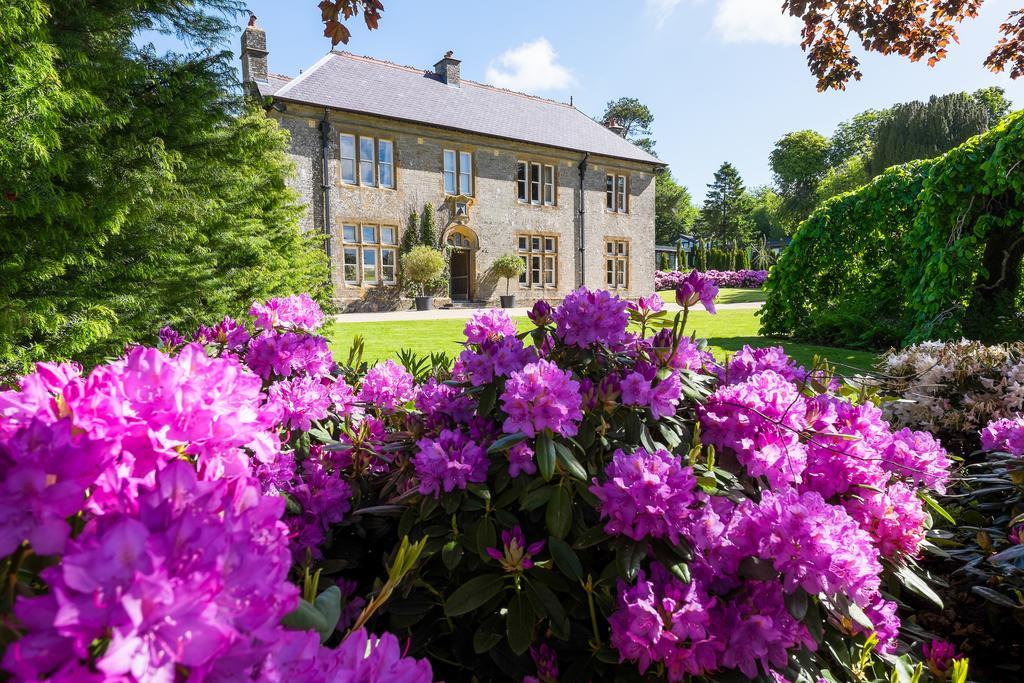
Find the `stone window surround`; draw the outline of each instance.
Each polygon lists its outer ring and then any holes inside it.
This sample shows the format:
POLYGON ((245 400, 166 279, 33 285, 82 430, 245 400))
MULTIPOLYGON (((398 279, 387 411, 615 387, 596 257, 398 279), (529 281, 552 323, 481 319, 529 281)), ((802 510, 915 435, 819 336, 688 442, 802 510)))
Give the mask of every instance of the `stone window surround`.
POLYGON ((398 226, 377 221, 339 220, 341 243, 341 283, 344 289, 364 289, 382 286, 391 286, 397 284, 399 259, 398 254, 400 235, 398 226), (365 251, 375 253, 374 264, 376 271, 376 282, 366 282, 363 277, 365 265, 364 258, 365 251), (393 276, 390 280, 385 278, 384 252, 390 252, 393 263, 391 267, 393 276), (363 233, 366 228, 374 229, 374 242, 363 240, 363 233), (356 267, 356 280, 348 279, 346 269, 349 265, 356 267), (385 229, 391 229, 391 242, 384 242, 382 234, 385 229), (354 228, 355 240, 346 238, 346 228, 354 228), (348 262, 349 253, 354 251, 355 261, 353 265, 348 262))
POLYGON ((516 162, 513 186, 517 202, 522 205, 545 207, 553 207, 558 206, 558 177, 559 163, 554 160, 544 160, 535 158, 519 157, 516 162), (538 195, 535 202, 532 193, 534 183, 532 173, 535 167, 539 169, 538 182, 538 195), (525 167, 526 174, 525 179, 521 180, 519 173, 521 167, 525 167), (520 192, 520 185, 525 181, 525 198, 520 192), (546 195, 549 188, 551 196, 549 201, 546 195), (550 180, 547 176, 547 173, 550 168, 550 180))
POLYGON ((338 167, 336 184, 343 187, 357 187, 370 188, 393 191, 397 189, 398 179, 397 145, 394 136, 387 136, 374 133, 361 133, 357 130, 351 129, 343 129, 338 132, 338 167), (361 139, 372 139, 374 143, 374 184, 363 184, 361 176, 361 139), (381 142, 390 143, 391 151, 391 160, 392 182, 389 186, 380 184, 380 154, 381 142), (344 146, 343 139, 350 136, 354 142, 354 182, 350 182, 344 179, 344 146))
POLYGON ((559 264, 559 240, 561 235, 555 233, 531 231, 515 232, 516 246, 515 253, 526 262, 527 268, 517 281, 521 289, 532 290, 557 289, 560 281, 559 264), (540 259, 540 282, 535 282, 533 276, 533 266, 532 262, 535 257, 540 259), (543 283, 546 271, 550 271, 552 275, 552 283, 543 283), (533 244, 534 240, 539 240, 539 247, 535 250, 533 244), (552 249, 547 248, 549 239, 552 244, 552 249), (520 245, 525 238, 525 249, 520 245), (546 266, 550 258, 551 268, 546 266))
POLYGON ((605 174, 604 192, 605 198, 604 207, 605 213, 621 215, 630 213, 631 188, 631 174, 626 171, 611 169, 606 169, 605 174), (609 178, 613 179, 612 194, 612 207, 609 207, 609 195, 608 182, 609 178), (624 207, 620 205, 620 200, 624 203, 624 207))
POLYGON ((631 270, 631 239, 627 237, 613 237, 609 236, 604 239, 605 279, 604 286, 610 289, 629 289, 631 270), (608 282, 609 265, 613 276, 613 282, 608 282), (619 283, 619 273, 623 276, 619 283))
POLYGON ((446 144, 442 145, 441 158, 441 191, 446 196, 457 196, 464 195, 470 197, 475 196, 477 184, 477 168, 476 149, 462 145, 450 145, 446 144), (445 172, 444 159, 447 152, 454 152, 455 160, 455 192, 449 192, 445 186, 445 172), (462 157, 465 153, 469 155, 471 167, 469 175, 470 192, 464 192, 461 185, 462 175, 462 157))

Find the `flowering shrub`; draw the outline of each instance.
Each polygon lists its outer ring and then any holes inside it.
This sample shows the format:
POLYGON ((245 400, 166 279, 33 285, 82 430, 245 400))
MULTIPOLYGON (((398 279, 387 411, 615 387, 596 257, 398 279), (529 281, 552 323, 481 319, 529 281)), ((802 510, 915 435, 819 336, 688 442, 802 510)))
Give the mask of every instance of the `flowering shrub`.
POLYGON ((976 433, 992 420, 1011 417, 1024 410, 1024 344, 987 345, 974 341, 963 340, 958 342, 925 342, 886 354, 876 366, 882 378, 867 381, 901 400, 885 403, 886 416, 898 425, 968 439, 976 445, 976 433))
MULTIPOLYGON (((873 405, 842 398, 821 371, 800 369, 780 352, 743 351, 725 367, 716 366, 701 342, 681 336, 687 310, 670 317, 653 298, 629 304, 607 293, 580 289, 556 309, 539 302, 522 333, 500 312, 479 312, 468 322, 465 349, 450 369, 437 362, 426 375, 389 362, 364 370, 357 353, 339 367, 315 330, 322 320, 301 297, 254 306, 258 332, 228 321, 185 338, 165 331, 161 350, 139 348, 83 377, 72 366, 41 366, 16 390, 0 394, 0 507, 10 592, 1 607, 16 629, 2 661, 3 669, 25 680, 228 679, 342 681, 508 680, 717 679, 733 675, 781 680, 889 681, 892 665, 913 668, 914 636, 902 633, 897 604, 933 595, 915 564, 929 520, 923 497, 945 484, 945 454, 936 441, 910 431, 894 434, 873 405)), ((677 292, 683 305, 713 307, 714 282, 694 273, 677 292)), ((951 667, 944 652, 931 650, 935 664, 951 667)))
MULTIPOLYGON (((768 277, 768 270, 745 270, 729 271, 708 270, 701 273, 718 287, 761 289, 768 277)), ((655 271, 655 291, 674 290, 688 274, 678 271, 655 271)))

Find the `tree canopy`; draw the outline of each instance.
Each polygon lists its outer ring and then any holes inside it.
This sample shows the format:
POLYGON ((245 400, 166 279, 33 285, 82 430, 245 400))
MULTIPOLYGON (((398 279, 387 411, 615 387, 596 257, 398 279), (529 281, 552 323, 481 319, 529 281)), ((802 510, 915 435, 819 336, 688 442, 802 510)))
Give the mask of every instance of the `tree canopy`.
POLYGON ((673 244, 682 236, 690 232, 698 212, 692 201, 692 197, 687 188, 677 183, 667 167, 656 176, 655 203, 655 239, 657 244, 673 244))
POLYGON ((817 186, 828 170, 828 161, 830 146, 827 138, 813 130, 801 130, 786 135, 776 142, 769 159, 778 192, 782 200, 780 208, 784 221, 793 228, 813 210, 817 202, 817 186))
MULTIPOLYGON (((911 2, 876 2, 872 0, 783 0, 781 11, 804 21, 801 46, 807 55, 808 66, 817 80, 818 90, 843 89, 849 80, 861 80, 860 60, 854 53, 851 41, 858 40, 863 50, 885 54, 898 54, 915 61, 926 60, 931 67, 948 55, 947 47, 958 41, 956 26, 962 22, 975 17, 985 0, 922 0, 911 2)), ((983 64, 994 73, 1008 70, 1012 79, 1024 75, 1024 9, 1011 11, 1000 28, 1001 37, 983 64)))

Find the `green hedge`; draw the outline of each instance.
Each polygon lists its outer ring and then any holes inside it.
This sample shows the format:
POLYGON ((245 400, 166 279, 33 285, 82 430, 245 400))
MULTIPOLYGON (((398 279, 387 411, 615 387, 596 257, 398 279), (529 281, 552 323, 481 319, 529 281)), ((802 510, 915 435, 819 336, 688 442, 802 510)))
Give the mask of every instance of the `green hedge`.
POLYGON ((826 201, 801 226, 767 279, 768 299, 762 311, 762 333, 791 336, 823 343, 877 347, 933 338, 950 339, 966 334, 991 342, 1021 334, 1014 305, 1018 295, 1020 252, 1024 250, 1024 111, 1005 118, 999 125, 938 158, 892 167, 861 188, 826 201))

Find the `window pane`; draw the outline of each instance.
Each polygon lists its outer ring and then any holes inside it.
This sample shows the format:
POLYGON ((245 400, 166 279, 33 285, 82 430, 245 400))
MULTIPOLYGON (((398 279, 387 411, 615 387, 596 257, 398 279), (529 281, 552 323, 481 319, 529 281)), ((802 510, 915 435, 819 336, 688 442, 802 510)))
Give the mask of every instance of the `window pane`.
POLYGON ((456 158, 454 150, 444 150, 443 155, 443 160, 444 168, 443 172, 444 182, 444 191, 448 194, 456 194, 456 158))
POLYGON ((375 160, 374 139, 369 137, 360 137, 360 164, 360 183, 371 186, 376 184, 375 171, 375 160))
POLYGON ((531 281, 535 286, 541 283, 541 256, 532 256, 531 261, 531 281))
POLYGON ((528 265, 526 257, 520 256, 524 267, 522 272, 519 277, 519 283, 524 285, 528 283, 528 265))
POLYGON ((525 252, 528 248, 528 238, 525 236, 518 236, 518 249, 525 252))
POLYGON ((350 242, 354 243, 358 242, 357 231, 356 226, 352 225, 343 225, 343 240, 346 242, 350 242))
POLYGON ((382 281, 390 283, 395 281, 396 265, 396 251, 389 249, 384 249, 381 253, 381 261, 382 281))
POLYGON ((394 177, 393 166, 390 164, 379 164, 379 169, 380 187, 393 188, 394 186, 394 177))
POLYGON ((376 231, 376 226, 362 226, 362 242, 365 244, 374 244, 377 242, 376 231))
POLYGON ((395 228, 391 227, 386 227, 382 226, 380 229, 381 241, 382 244, 395 244, 395 228))
POLYGON ((380 186, 390 188, 394 187, 394 171, 393 142, 389 140, 381 140, 378 142, 379 154, 379 166, 378 173, 380 186))
POLYGON ((607 285, 610 287, 614 286, 614 259, 606 259, 606 277, 607 285))
POLYGON ((625 262, 621 259, 616 261, 616 285, 620 287, 625 286, 625 262))
POLYGON ((532 250, 537 251, 541 250, 541 237, 531 237, 531 246, 532 250))
POLYGON ((472 185, 472 157, 471 153, 461 151, 459 163, 459 192, 464 195, 471 196, 473 192, 472 185))
POLYGON ((524 162, 517 162, 517 197, 519 201, 528 201, 527 178, 527 164, 524 162))
POLYGON ((544 238, 544 248, 546 252, 551 252, 555 251, 555 238, 544 238))
POLYGON ((609 255, 614 253, 614 242, 606 242, 606 251, 609 255))
POLYGON ((377 253, 375 249, 363 249, 363 278, 364 284, 377 284, 377 253))
POLYGON ((543 172, 544 186, 544 203, 548 205, 554 205, 554 170, 552 166, 546 165, 543 172))
POLYGON ((353 248, 346 248, 344 251, 344 278, 346 283, 358 283, 358 271, 357 250, 353 248))
POLYGON ((531 186, 530 191, 531 203, 540 203, 541 199, 541 168, 539 164, 531 164, 530 181, 531 186))
POLYGON ((626 180, 625 176, 617 176, 617 183, 618 194, 617 205, 617 210, 620 212, 627 212, 626 193, 626 180))
POLYGON ((389 140, 379 140, 378 144, 379 152, 379 162, 389 164, 393 163, 393 143, 389 140))
POLYGON ((544 285, 555 285, 554 270, 554 257, 550 256, 544 256, 544 285))
POLYGON ((613 175, 606 175, 606 206, 607 210, 614 211, 615 209, 615 204, 614 185, 615 181, 613 175))
POLYGON ((340 140, 342 167, 342 181, 346 183, 353 184, 356 182, 355 169, 356 151, 355 144, 355 136, 346 134, 341 136, 340 140))

